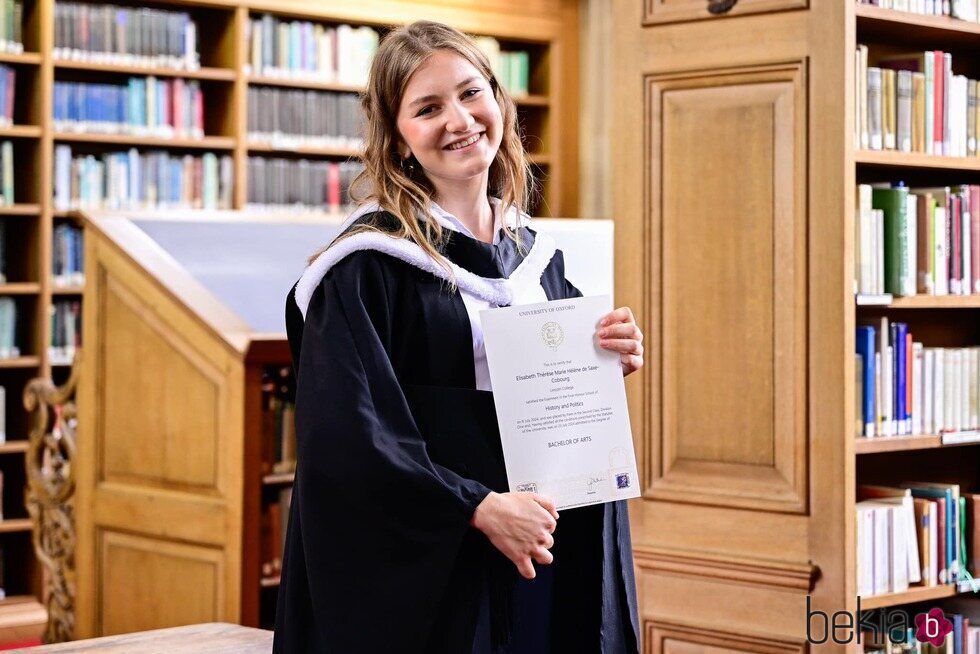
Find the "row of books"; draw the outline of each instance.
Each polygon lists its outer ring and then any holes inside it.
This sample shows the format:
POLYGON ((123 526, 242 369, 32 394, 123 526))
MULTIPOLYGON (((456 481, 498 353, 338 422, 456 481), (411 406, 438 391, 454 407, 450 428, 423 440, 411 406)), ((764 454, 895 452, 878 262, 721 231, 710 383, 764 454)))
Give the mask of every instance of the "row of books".
POLYGON ((965 295, 980 293, 980 185, 921 188, 910 189, 900 183, 892 188, 888 184, 858 185, 855 230, 855 292, 864 295, 887 293, 899 296, 924 295, 965 295))
POLYGON ((77 300, 60 300, 52 303, 50 307, 50 327, 49 358, 53 364, 70 364, 74 358, 76 349, 81 346, 81 303, 77 300))
POLYGON ((980 347, 962 348, 932 348, 915 341, 906 323, 889 321, 887 317, 881 317, 878 325, 859 325, 856 330, 856 398, 860 407, 855 414, 862 424, 854 426, 857 434, 867 437, 921 434, 941 434, 947 443, 980 440, 980 383, 980 347))
POLYGON ((70 145, 57 145, 54 154, 54 210, 85 209, 109 210, 158 208, 167 209, 230 209, 232 205, 233 166, 231 156, 208 153, 201 155, 174 155, 165 151, 141 152, 134 148, 121 152, 110 152, 99 155, 73 155, 70 145))
POLYGON ((363 164, 355 161, 339 162, 314 161, 256 157, 249 157, 247 164, 247 190, 248 210, 287 210, 304 209, 317 212, 328 211, 336 212, 343 211, 350 203, 348 191, 353 180, 364 168, 363 164))
POLYGON ((9 239, 8 224, 6 220, 0 220, 0 284, 7 283, 8 279, 8 262, 7 253, 9 248, 8 239, 9 239))
POLYGON ((250 71, 261 75, 292 79, 313 80, 354 85, 366 85, 371 62, 379 44, 380 37, 377 31, 367 26, 355 27, 344 25, 333 27, 306 21, 287 21, 268 14, 249 20, 245 36, 250 71))
POLYGON ((196 24, 188 13, 165 10, 59 1, 55 3, 55 45, 53 54, 56 59, 183 69, 197 69, 200 65, 196 24))
POLYGON ((6 65, 0 65, 0 126, 10 126, 14 124, 14 103, 16 92, 16 72, 14 68, 6 65))
MULTIPOLYGON (((980 625, 980 615, 974 605, 955 600, 947 603, 938 612, 943 614, 938 616, 936 607, 928 611, 904 609, 900 607, 884 609, 861 621, 874 626, 874 630, 862 630, 863 654, 980 654, 980 625), (940 619, 950 622, 952 627, 938 646, 925 640, 919 640, 916 636, 918 629, 917 616, 924 613, 933 620, 937 631, 940 627, 940 619), (895 624, 899 622, 907 626, 900 635, 895 624)), ((927 617, 919 619, 924 623, 927 617)))
POLYGON ((78 286, 84 284, 83 241, 83 230, 72 224, 63 223, 55 225, 53 232, 52 267, 54 286, 60 287, 78 286))
POLYGON ((360 148, 363 144, 363 114, 358 96, 354 94, 305 90, 293 90, 251 86, 247 93, 247 128, 249 143, 267 143, 279 147, 339 147, 360 148))
POLYGON ((140 136, 155 136, 165 138, 202 138, 204 134, 204 98, 199 82, 180 79, 160 79, 150 76, 129 78, 127 85, 65 82, 54 82, 54 126, 56 131, 91 133, 130 134, 140 136))
POLYGON ((279 575, 281 571, 287 524, 292 492, 292 487, 285 487, 278 491, 275 500, 264 505, 261 522, 260 549, 262 564, 262 577, 269 578, 279 575))
POLYGON ((23 20, 23 0, 0 0, 0 52, 19 54, 23 52, 22 24, 23 20))
POLYGON ((977 81, 952 72, 952 55, 941 51, 922 51, 878 57, 875 66, 869 66, 867 45, 859 45, 855 54, 856 76, 856 107, 855 136, 862 149, 893 150, 951 156, 977 156, 977 81))
POLYGON ((925 15, 946 16, 975 22, 980 21, 980 2, 976 0, 858 0, 858 4, 874 5, 889 9, 925 15))
POLYGON ((977 521, 980 516, 980 494, 961 492, 959 485, 927 482, 906 482, 896 487, 876 486, 859 486, 856 507, 857 563, 856 567, 858 594, 863 597, 886 593, 905 592, 911 585, 932 586, 956 583, 970 578, 978 573, 978 549, 980 538, 977 521))
POLYGON ((498 83, 512 95, 518 97, 529 95, 530 55, 528 51, 503 51, 498 40, 492 37, 477 37, 475 40, 480 48, 486 53, 489 59, 498 83))
POLYGON ((295 407, 295 382, 291 367, 287 366, 263 372, 261 385, 263 396, 263 442, 265 450, 262 457, 264 474, 294 472, 296 463, 296 435, 294 423, 295 407))
POLYGON ((20 350, 17 344, 17 305, 15 300, 10 297, 0 297, 0 359, 16 358, 20 356, 20 350))

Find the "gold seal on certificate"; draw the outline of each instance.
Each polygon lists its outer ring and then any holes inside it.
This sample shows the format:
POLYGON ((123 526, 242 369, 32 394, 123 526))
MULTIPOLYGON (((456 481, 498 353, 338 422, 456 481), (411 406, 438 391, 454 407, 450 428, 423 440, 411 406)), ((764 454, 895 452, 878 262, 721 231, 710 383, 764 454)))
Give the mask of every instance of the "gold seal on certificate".
POLYGON ((493 309, 480 312, 487 357, 510 490, 518 492, 536 492, 553 498, 559 510, 640 496, 623 376, 617 353, 601 349, 595 335, 599 319, 611 310, 611 298, 604 295, 493 309))

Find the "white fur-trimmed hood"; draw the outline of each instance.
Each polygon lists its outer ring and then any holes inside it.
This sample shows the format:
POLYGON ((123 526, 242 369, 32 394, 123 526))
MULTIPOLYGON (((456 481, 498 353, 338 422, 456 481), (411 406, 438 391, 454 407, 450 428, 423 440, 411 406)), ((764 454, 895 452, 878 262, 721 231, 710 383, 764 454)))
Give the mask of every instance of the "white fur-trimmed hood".
MULTIPOLYGON (((305 271, 296 286, 295 299, 304 319, 314 292, 331 268, 350 254, 362 250, 378 251, 410 264, 439 278, 446 280, 450 278, 449 272, 426 254, 421 247, 405 239, 397 238, 376 232, 363 232, 339 240, 318 256, 305 271)), ((498 306, 512 305, 515 296, 522 296, 524 288, 540 286, 540 278, 556 252, 555 241, 547 234, 537 233, 530 252, 508 278, 488 278, 479 276, 449 261, 457 286, 479 298, 498 306)), ((342 231, 358 218, 377 209, 375 205, 361 208, 345 221, 342 231)), ((455 225, 437 212, 434 217, 444 227, 459 231, 455 225)))

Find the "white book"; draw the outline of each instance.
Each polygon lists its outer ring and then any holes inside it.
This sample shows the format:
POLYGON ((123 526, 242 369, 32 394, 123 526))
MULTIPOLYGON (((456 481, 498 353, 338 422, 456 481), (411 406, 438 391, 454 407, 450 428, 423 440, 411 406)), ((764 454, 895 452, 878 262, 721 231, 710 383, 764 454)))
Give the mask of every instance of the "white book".
POLYGON ((957 358, 955 349, 951 348, 946 348, 946 364, 943 370, 945 377, 942 384, 946 387, 946 392, 943 398, 945 405, 943 409, 943 413, 946 417, 946 428, 959 431, 958 425, 960 417, 958 400, 959 396, 959 367, 956 363, 957 358))
POLYGON ((874 515, 874 586, 875 594, 888 593, 892 587, 892 571, 891 522, 893 518, 892 511, 887 507, 877 507, 873 509, 874 515))
POLYGON ((873 239, 872 192, 871 185, 861 184, 858 188, 858 209, 859 237, 856 244, 856 258, 858 262, 859 293, 871 295, 876 292, 874 285, 874 272, 873 239))
POLYGON ((945 370, 945 354, 946 350, 943 348, 936 348, 935 353, 933 387, 934 433, 940 433, 946 426, 945 403, 944 394, 945 370))
POLYGON ((912 395, 911 420, 912 422, 911 433, 916 434, 923 434, 923 375, 924 361, 923 344, 920 342, 913 342, 912 351, 913 360, 912 371, 912 395))
POLYGON ((959 355, 959 378, 958 385, 960 398, 959 402, 960 410, 960 422, 961 430, 968 430, 972 428, 970 391, 971 387, 970 378, 972 351, 968 348, 961 348, 959 355))
POLYGON ((971 348, 970 381, 971 426, 974 429, 980 429, 980 347, 971 348))
POLYGON ((935 352, 934 348, 923 348, 923 377, 922 392, 923 416, 922 433, 929 434, 937 433, 934 422, 934 415, 933 411, 934 401, 933 391, 935 362, 935 352))
POLYGON ((875 591, 874 562, 874 515, 872 507, 862 506, 860 502, 857 509, 858 545, 857 556, 858 566, 858 594, 864 597, 873 595, 875 591))

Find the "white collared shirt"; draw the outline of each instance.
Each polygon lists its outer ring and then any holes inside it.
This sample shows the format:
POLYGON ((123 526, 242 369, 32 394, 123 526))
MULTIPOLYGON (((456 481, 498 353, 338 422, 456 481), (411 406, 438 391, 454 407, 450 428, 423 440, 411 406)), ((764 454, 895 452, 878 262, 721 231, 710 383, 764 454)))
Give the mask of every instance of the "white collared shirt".
MULTIPOLYGON (((480 316, 481 311, 499 306, 475 296, 464 289, 460 289, 460 294, 466 308, 471 328, 472 336, 476 390, 493 391, 488 368, 484 338, 480 316)), ((433 204, 434 210, 459 232, 472 238, 476 238, 460 220, 437 205, 433 204)), ((547 297, 539 282, 538 287, 523 297, 514 297, 513 305, 547 301, 547 297)), ((502 221, 499 209, 500 199, 490 198, 494 216, 494 245, 499 244, 502 221)))

